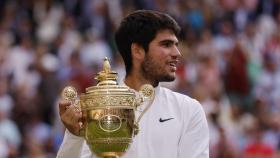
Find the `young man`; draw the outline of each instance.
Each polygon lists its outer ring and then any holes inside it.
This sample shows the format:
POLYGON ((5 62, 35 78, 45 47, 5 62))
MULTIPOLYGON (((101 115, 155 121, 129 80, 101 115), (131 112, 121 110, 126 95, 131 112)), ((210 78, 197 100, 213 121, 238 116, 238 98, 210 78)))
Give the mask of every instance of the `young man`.
MULTIPOLYGON (((133 13, 124 18, 116 33, 115 38, 117 46, 124 60, 126 68, 126 76, 124 82, 130 88, 138 91, 143 84, 152 84, 155 88, 155 98, 151 106, 143 116, 140 122, 140 132, 135 137, 130 147, 122 158, 209 158, 209 136, 206 118, 203 110, 200 104, 195 100, 187 96, 177 93, 165 88, 160 87, 159 82, 165 81, 172 81, 175 79, 176 65, 181 54, 178 49, 178 41, 177 36, 180 30, 178 24, 169 15, 154 11, 141 10, 133 13)), ((82 137, 77 137, 79 129, 79 120, 81 116, 80 112, 75 112, 74 107, 67 102, 61 100, 60 105, 60 116, 62 121, 67 128, 64 140, 56 157, 75 158, 90 158, 92 155, 82 137)), ((136 115, 140 113, 145 108, 143 104, 136 111, 136 115)))

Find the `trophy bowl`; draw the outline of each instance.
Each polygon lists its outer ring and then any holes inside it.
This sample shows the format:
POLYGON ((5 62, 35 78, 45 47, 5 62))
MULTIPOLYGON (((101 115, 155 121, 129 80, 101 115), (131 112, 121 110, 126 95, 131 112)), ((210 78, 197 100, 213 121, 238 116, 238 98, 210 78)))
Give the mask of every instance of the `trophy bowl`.
POLYGON ((86 88, 86 92, 81 94, 79 100, 76 91, 73 87, 65 87, 62 93, 62 97, 67 100, 69 100, 82 111, 83 126, 79 134, 84 137, 92 153, 99 157, 106 158, 117 158, 123 155, 129 147, 132 142, 133 137, 138 133, 138 124, 135 120, 135 108, 142 103, 145 97, 151 93, 146 90, 148 86, 144 87, 145 91, 140 91, 140 96, 126 86, 117 85, 117 73, 111 70, 110 64, 107 58, 104 58, 103 70, 99 72, 95 78, 98 82, 98 85, 86 88))

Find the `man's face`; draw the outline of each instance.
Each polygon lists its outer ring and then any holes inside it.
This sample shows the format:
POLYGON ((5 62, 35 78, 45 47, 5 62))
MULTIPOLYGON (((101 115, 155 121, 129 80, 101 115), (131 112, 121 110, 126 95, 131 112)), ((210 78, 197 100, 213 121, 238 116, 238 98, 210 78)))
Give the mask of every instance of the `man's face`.
POLYGON ((181 55, 178 49, 178 40, 174 33, 172 31, 168 30, 163 30, 158 32, 156 36, 151 42, 149 45, 149 47, 148 51, 145 55, 145 59, 142 64, 141 66, 142 72, 142 74, 146 79, 150 80, 155 83, 165 81, 173 81, 175 78, 178 60, 181 55))

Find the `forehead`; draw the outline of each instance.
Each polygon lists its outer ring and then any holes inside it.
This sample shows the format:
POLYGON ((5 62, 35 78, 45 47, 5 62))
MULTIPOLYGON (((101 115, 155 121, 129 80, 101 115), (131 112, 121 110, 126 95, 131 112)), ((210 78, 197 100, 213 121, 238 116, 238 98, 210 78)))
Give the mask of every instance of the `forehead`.
POLYGON ((155 37, 152 42, 154 41, 155 42, 159 42, 165 40, 170 40, 174 42, 178 42, 178 40, 176 36, 173 31, 172 31, 168 29, 166 29, 158 31, 155 37))

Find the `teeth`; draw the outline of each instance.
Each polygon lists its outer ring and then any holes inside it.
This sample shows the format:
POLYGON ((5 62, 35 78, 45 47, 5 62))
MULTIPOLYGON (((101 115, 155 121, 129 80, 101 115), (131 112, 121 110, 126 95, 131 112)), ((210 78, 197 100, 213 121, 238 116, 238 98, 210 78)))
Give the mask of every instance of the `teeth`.
POLYGON ((170 63, 170 66, 174 66, 175 68, 176 64, 174 63, 170 63))

